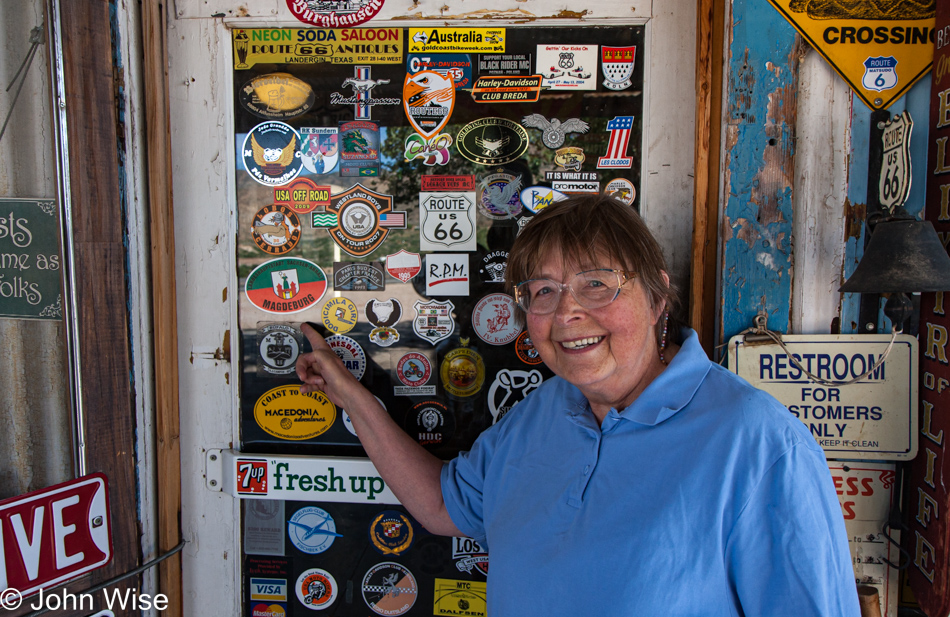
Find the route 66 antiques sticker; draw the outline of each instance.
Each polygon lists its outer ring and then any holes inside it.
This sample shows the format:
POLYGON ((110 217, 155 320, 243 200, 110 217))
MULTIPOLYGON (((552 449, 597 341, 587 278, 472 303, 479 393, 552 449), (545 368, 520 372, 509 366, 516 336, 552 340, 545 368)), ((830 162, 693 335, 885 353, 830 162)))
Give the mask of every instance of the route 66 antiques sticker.
POLYGON ((420 251, 437 251, 449 249, 468 251, 476 251, 475 220, 475 192, 461 193, 419 193, 420 213, 420 251))

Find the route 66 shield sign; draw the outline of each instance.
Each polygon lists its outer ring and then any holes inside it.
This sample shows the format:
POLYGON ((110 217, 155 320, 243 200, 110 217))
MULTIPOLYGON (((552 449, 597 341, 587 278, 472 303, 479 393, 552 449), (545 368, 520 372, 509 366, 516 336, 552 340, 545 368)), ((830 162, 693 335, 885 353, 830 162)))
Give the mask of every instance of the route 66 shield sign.
POLYGON ((466 251, 476 251, 475 220, 475 192, 449 193, 425 193, 419 193, 420 207, 420 251, 443 251, 448 249, 466 251))
POLYGON ((905 202, 908 196, 911 184, 911 160, 909 148, 913 123, 909 112, 904 111, 885 125, 882 135, 883 147, 882 154, 883 158, 879 184, 879 200, 882 206, 892 210, 905 202))

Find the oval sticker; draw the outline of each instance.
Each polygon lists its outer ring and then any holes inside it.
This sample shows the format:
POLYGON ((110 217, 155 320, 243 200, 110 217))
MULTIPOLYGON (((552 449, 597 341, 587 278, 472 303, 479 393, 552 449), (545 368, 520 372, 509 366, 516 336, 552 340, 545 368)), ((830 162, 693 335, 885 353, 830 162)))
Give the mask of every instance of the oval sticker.
POLYGON ((327 288, 327 278, 322 269, 314 263, 303 259, 285 257, 266 262, 253 270, 247 277, 245 284, 245 294, 252 305, 268 313, 285 314, 300 312, 316 304, 323 296, 327 288))
POLYGON ((315 93, 307 83, 287 73, 272 73, 255 77, 246 83, 239 92, 240 104, 249 112, 259 117, 271 120, 284 120, 294 118, 307 112, 314 106, 315 93))
POLYGON ((334 423, 337 413, 335 405, 320 391, 301 395, 299 385, 283 385, 268 391, 259 398, 254 407, 254 418, 258 425, 267 433, 280 439, 299 441, 316 437, 326 432, 334 423))

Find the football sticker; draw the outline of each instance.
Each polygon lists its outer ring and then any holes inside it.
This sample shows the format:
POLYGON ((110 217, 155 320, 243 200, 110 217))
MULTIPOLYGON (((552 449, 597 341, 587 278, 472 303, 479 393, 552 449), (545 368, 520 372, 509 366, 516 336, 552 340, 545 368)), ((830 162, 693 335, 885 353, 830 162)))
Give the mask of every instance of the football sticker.
POLYGON ((272 436, 282 440, 300 441, 317 437, 326 432, 334 423, 337 415, 335 406, 322 391, 301 394, 299 385, 283 385, 265 392, 256 402, 253 410, 255 422, 266 432, 272 436))

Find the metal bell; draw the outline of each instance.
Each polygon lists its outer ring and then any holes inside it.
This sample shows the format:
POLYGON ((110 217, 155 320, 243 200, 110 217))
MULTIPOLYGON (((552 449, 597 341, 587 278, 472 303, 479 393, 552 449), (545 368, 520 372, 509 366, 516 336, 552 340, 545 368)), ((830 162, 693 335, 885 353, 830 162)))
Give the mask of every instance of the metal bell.
POLYGON ((931 222, 917 220, 913 218, 894 218, 880 222, 874 226, 870 241, 859 264, 849 279, 839 288, 839 292, 858 293, 905 293, 950 291, 950 257, 939 239, 931 222))

